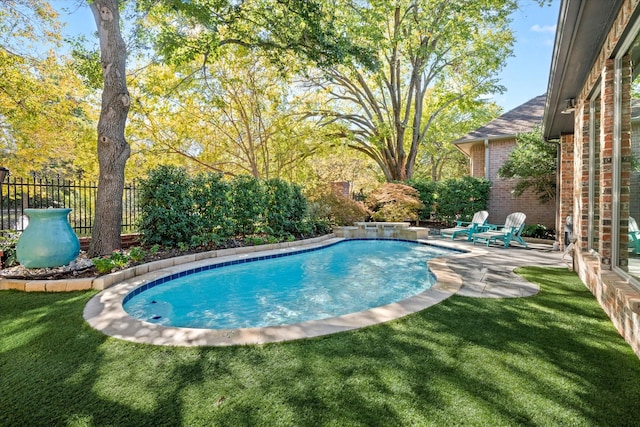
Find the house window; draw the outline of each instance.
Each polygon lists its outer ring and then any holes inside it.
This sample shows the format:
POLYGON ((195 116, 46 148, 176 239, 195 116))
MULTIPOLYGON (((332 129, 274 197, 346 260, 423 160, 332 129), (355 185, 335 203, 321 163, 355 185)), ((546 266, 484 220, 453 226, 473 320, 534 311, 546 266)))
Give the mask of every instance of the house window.
POLYGON ((616 66, 617 84, 616 102, 619 106, 615 118, 618 128, 616 132, 616 144, 617 182, 614 191, 618 198, 617 257, 616 267, 630 276, 631 282, 640 287, 640 233, 636 227, 640 222, 640 35, 636 35, 628 44, 629 48, 617 58, 616 66))
POLYGON ((588 217, 588 246, 590 250, 597 252, 599 251, 600 198, 600 158, 601 124, 601 97, 599 93, 590 100, 590 111, 589 148, 589 194, 588 217))

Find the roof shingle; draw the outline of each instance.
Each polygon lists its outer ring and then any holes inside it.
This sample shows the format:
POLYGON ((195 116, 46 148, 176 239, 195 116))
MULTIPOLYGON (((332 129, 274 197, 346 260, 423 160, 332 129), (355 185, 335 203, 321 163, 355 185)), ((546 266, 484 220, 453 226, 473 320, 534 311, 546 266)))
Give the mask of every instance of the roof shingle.
POLYGON ((486 125, 477 129, 454 141, 453 144, 465 143, 475 141, 489 139, 498 139, 516 136, 517 134, 531 131, 537 126, 541 124, 544 113, 546 98, 546 93, 534 98, 493 120, 486 125))

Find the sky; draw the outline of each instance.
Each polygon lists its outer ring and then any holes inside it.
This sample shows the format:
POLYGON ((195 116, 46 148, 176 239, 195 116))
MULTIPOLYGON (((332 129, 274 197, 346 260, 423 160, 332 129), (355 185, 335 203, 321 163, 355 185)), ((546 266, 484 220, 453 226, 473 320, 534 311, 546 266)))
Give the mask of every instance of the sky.
MULTIPOLYGON (((540 7, 536 0, 519 0, 520 8, 513 14, 512 28, 516 39, 513 50, 513 56, 507 59, 505 67, 499 75, 500 82, 506 89, 505 93, 495 95, 491 98, 506 112, 524 103, 533 98, 546 92, 548 81, 560 0, 553 0, 552 5, 540 7)), ((90 37, 95 31, 95 25, 93 17, 86 3, 66 0, 52 0, 52 4, 61 14, 60 19, 68 24, 64 31, 65 35, 71 35, 86 34, 90 37)))
POLYGON ((537 96, 545 93, 547 89, 560 0, 554 0, 551 6, 540 7, 535 0, 520 0, 520 10, 514 12, 512 26, 516 41, 514 48, 514 56, 509 58, 500 76, 501 83, 506 89, 505 93, 494 96, 494 99, 506 112, 520 105, 537 96))

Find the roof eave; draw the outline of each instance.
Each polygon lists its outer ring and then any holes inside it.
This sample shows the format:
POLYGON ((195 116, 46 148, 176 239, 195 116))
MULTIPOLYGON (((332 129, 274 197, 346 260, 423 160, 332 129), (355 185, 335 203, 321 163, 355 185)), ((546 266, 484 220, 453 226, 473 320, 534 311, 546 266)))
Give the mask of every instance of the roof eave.
POLYGON ((568 99, 574 99, 578 96, 604 42, 606 36, 624 0, 593 1, 583 0, 563 0, 560 7, 553 53, 552 57, 543 123, 543 134, 546 139, 552 139, 566 133, 573 133, 574 119, 574 114, 562 114, 568 99))

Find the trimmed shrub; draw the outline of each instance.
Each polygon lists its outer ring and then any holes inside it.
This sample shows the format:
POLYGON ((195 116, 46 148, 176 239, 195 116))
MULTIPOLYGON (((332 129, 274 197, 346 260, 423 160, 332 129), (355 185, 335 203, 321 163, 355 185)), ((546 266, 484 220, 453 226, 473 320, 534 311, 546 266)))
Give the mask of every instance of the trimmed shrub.
POLYGON ((460 178, 447 180, 439 183, 437 193, 437 204, 436 213, 439 220, 448 222, 452 222, 456 220, 470 221, 476 211, 487 210, 491 182, 483 178, 476 178, 467 176, 460 178))
POLYGON ((423 179, 412 179, 406 183, 420 192, 419 193, 418 197, 425 207, 417 213, 420 220, 427 220, 431 218, 431 214, 436 211, 436 202, 438 187, 438 183, 431 180, 423 179))
POLYGON ((287 182, 280 179, 272 179, 265 182, 265 198, 266 210, 264 214, 265 220, 265 231, 277 237, 285 237, 300 232, 302 222, 307 212, 307 202, 302 193, 299 186, 287 182))
POLYGON ((192 183, 184 168, 168 166, 161 166, 154 170, 150 171, 148 178, 141 181, 139 201, 142 208, 139 219, 138 227, 142 235, 141 239, 144 244, 159 244, 167 246, 175 246, 179 243, 188 243, 194 231, 198 229, 198 218, 193 212, 194 203, 191 194, 192 183))
POLYGON ((244 236, 264 231, 265 219, 263 216, 267 209, 265 186, 261 181, 254 177, 247 175, 242 175, 234 177, 230 184, 230 192, 231 209, 234 228, 234 234, 239 234, 244 236))
POLYGON ((198 229, 194 234, 201 236, 208 236, 208 239, 195 239, 201 240, 198 245, 206 244, 206 240, 223 240, 231 236, 233 232, 233 223, 231 219, 230 184, 222 180, 223 175, 218 173, 206 173, 197 175, 193 178, 191 191, 193 195, 194 211, 199 220, 198 229))

